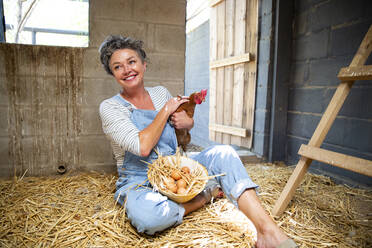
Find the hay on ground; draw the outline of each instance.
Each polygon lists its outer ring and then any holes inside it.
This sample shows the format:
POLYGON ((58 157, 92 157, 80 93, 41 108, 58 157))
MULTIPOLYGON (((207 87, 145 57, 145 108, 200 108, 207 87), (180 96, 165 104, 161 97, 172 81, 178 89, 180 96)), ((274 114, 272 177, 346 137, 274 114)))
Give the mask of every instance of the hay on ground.
MULTIPOLYGON (((248 219, 224 198, 216 201, 185 217, 183 223, 154 236, 139 235, 127 220, 124 207, 115 204, 114 195, 116 176, 93 173, 82 173, 77 175, 69 175, 58 177, 29 177, 19 178, 15 181, 9 180, 0 180, 0 247, 122 247, 125 243, 125 247, 253 247, 256 232, 248 219)), ((275 220, 301 247, 372 247, 372 227, 371 222, 372 194, 370 190, 357 189, 335 184, 327 177, 312 175, 308 173, 303 183, 297 190, 294 198, 282 217, 275 220)), ((253 180, 260 185, 260 198, 265 208, 270 211, 294 168, 285 167, 268 164, 247 165, 248 171, 253 180)))

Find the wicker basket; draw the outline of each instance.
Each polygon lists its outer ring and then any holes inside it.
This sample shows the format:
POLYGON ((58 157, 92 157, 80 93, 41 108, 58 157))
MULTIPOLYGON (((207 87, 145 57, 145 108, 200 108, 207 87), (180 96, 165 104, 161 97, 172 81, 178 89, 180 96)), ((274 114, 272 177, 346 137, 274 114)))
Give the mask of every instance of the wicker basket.
POLYGON ((159 156, 159 158, 151 164, 149 166, 148 174, 148 178, 151 184, 155 190, 166 196, 170 199, 174 201, 179 203, 183 203, 191 200, 203 190, 208 180, 208 173, 205 167, 196 161, 190 158, 183 156, 179 156, 173 155, 171 156, 159 156), (176 194, 171 192, 167 190, 164 184, 161 180, 162 176, 170 176, 170 170, 173 168, 177 168, 179 169, 185 166, 190 169, 191 180, 187 188, 186 187, 187 193, 185 194, 176 194))

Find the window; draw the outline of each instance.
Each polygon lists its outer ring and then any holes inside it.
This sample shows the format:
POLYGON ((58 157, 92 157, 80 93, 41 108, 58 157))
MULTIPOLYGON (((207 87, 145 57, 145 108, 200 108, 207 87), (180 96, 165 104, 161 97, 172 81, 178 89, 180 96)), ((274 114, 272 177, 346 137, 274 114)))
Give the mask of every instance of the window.
POLYGON ((89 22, 89 0, 3 0, 6 32, 5 37, 7 43, 18 43, 23 44, 46 45, 82 47, 87 47, 89 40, 88 30, 89 22))

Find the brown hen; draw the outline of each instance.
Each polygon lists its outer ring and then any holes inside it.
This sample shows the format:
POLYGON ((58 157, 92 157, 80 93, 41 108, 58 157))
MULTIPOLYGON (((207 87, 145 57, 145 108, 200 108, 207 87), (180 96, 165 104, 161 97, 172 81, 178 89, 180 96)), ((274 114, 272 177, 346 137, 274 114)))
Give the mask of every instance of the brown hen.
MULTIPOLYGON (((189 101, 180 105, 176 111, 177 112, 184 110, 191 119, 194 115, 195 108, 196 104, 200 104, 205 101, 205 98, 207 94, 207 91, 208 90, 204 89, 199 92, 192 93, 189 97, 189 101)), ((181 146, 184 151, 186 151, 186 146, 190 143, 191 139, 190 132, 186 129, 175 129, 176 134, 177 138, 178 146, 181 146)))

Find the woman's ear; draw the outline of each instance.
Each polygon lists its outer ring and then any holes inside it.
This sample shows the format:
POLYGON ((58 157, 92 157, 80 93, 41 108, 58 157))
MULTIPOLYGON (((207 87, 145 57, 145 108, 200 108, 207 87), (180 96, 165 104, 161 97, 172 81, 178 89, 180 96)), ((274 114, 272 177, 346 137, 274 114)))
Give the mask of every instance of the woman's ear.
POLYGON ((147 61, 143 62, 144 68, 144 72, 146 72, 147 64, 146 62, 147 61))

